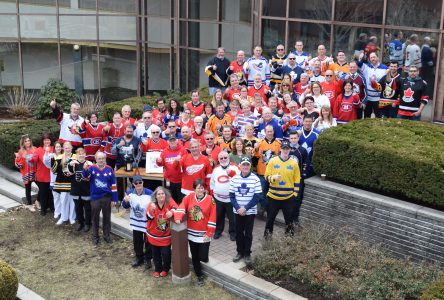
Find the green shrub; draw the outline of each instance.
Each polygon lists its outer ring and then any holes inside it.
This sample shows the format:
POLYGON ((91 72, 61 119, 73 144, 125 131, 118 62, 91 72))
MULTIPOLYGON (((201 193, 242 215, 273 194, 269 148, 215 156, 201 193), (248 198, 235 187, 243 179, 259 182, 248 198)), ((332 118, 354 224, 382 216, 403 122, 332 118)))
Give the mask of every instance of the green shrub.
POLYGON ((47 118, 51 115, 52 111, 49 105, 52 100, 55 99, 60 107, 65 111, 68 112, 70 111, 70 106, 72 103, 77 101, 77 97, 74 91, 70 90, 66 84, 62 81, 57 79, 49 79, 46 85, 42 86, 40 93, 40 97, 36 108, 33 114, 37 119, 42 119, 47 118))
POLYGON ((8 300, 12 300, 16 299, 16 295, 18 290, 19 283, 17 275, 15 269, 13 268, 4 261, 0 260, 0 291, 1 299, 8 300))
POLYGON ((10 168, 14 168, 14 154, 19 148, 19 143, 20 139, 23 134, 29 134, 33 142, 34 146, 40 146, 40 141, 42 133, 47 132, 51 133, 54 140, 58 139, 60 127, 58 123, 54 120, 29 120, 16 123, 4 124, 0 127, 0 164, 10 168))
POLYGON ((438 280, 424 291, 421 297, 421 300, 444 300, 444 278, 440 278, 442 279, 438 280))
MULTIPOLYGON (((166 96, 161 96, 158 94, 151 95, 149 96, 133 97, 110 103, 108 103, 103 106, 103 110, 104 116, 106 120, 111 121, 112 117, 115 112, 121 112, 122 106, 126 104, 131 106, 132 114, 131 112, 132 117, 137 118, 141 118, 143 111, 143 107, 148 104, 152 106, 153 108, 157 106, 156 101, 158 98, 162 98, 166 100, 173 98, 182 103, 189 101, 191 100, 190 93, 181 93, 177 90, 173 90, 168 92, 166 96)), ((201 101, 209 101, 211 98, 208 93, 208 87, 199 89, 201 101)))
POLYGON ((326 131, 320 135, 314 146, 313 164, 317 174, 324 174, 333 179, 346 183, 411 200, 423 205, 444 209, 444 168, 444 127, 422 122, 394 119, 369 119, 352 122, 326 131))

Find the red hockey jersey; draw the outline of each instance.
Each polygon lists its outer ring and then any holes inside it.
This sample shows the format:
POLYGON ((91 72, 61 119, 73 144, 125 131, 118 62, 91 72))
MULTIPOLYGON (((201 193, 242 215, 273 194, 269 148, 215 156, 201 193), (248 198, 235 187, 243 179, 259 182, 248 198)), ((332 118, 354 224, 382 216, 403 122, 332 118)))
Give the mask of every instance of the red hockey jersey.
POLYGON ((104 135, 105 134, 103 130, 104 126, 100 123, 97 124, 97 126, 93 126, 89 123, 82 123, 82 126, 80 127, 79 134, 81 136, 84 149, 86 153, 86 159, 90 161, 95 161, 95 154, 101 147, 104 135))
POLYGON ((169 181, 172 183, 181 183, 182 179, 182 171, 180 167, 180 159, 178 162, 177 157, 181 158, 186 155, 187 155, 187 151, 182 147, 178 147, 174 150, 167 146, 161 154, 160 157, 162 161, 156 164, 164 167, 164 176, 165 180, 169 181))
POLYGON ((170 226, 171 218, 167 218, 166 215, 170 210, 174 216, 174 212, 178 207, 176 203, 173 199, 170 199, 166 205, 165 203, 161 209, 158 204, 155 204, 155 209, 152 211, 151 206, 152 202, 149 203, 147 209, 147 219, 148 217, 147 226, 147 240, 151 245, 158 246, 167 246, 171 245, 171 231, 170 226))
POLYGON ((198 179, 204 180, 208 188, 209 186, 212 171, 212 167, 208 158, 208 157, 201 155, 195 160, 191 154, 188 154, 181 158, 180 165, 183 173, 182 177, 182 181, 181 192, 186 195, 189 195, 193 190, 193 182, 198 179))
POLYGON ((110 128, 108 132, 104 131, 103 132, 103 137, 101 149, 105 153, 107 158, 116 160, 116 155, 112 155, 111 152, 111 148, 113 144, 114 141, 123 136, 124 136, 125 127, 125 123, 122 122, 121 126, 120 127, 116 127, 113 123, 109 124, 110 128))

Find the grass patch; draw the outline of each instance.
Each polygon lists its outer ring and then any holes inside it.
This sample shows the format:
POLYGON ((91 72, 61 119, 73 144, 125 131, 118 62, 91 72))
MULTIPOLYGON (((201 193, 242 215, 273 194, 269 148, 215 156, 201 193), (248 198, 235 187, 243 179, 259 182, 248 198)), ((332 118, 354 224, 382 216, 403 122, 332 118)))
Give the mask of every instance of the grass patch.
POLYGON ((19 210, 0 214, 0 257, 16 269, 21 283, 33 290, 46 299, 180 299, 238 299, 209 280, 203 288, 195 286, 195 277, 191 285, 174 285, 171 281, 171 275, 163 279, 154 279, 151 275, 153 271, 144 272, 143 267, 138 269, 132 269, 130 265, 133 259, 132 242, 115 236, 113 245, 109 246, 102 241, 96 249, 91 244, 91 233, 76 233, 71 225, 55 226, 55 221, 50 214, 44 217, 20 208, 19 210))

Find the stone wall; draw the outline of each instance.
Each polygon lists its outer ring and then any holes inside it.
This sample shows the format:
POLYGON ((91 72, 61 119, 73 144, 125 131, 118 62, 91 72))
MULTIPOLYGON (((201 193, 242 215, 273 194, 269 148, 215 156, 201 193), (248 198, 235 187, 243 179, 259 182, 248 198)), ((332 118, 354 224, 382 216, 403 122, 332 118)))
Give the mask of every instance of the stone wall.
POLYGON ((319 177, 314 177, 307 180, 303 204, 301 210, 301 222, 309 220, 314 222, 332 226, 336 228, 348 227, 360 237, 372 243, 380 243, 397 256, 409 256, 416 260, 423 260, 436 261, 444 265, 444 212, 443 212, 357 189, 329 181, 321 181, 319 177))

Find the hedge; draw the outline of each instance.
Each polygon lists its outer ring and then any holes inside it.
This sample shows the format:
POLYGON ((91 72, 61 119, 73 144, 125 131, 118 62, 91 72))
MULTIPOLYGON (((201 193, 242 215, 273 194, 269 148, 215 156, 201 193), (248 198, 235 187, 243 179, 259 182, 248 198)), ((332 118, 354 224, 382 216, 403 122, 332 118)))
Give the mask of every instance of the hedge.
POLYGON ((313 158, 313 164, 317 174, 324 174, 331 179, 374 191, 408 200, 420 204, 444 210, 444 127, 422 122, 394 119, 368 119, 353 122, 328 130, 321 134, 315 143, 313 158))
POLYGON ((442 279, 438 280, 432 285, 423 292, 423 294, 420 299, 423 300, 444 300, 444 278, 440 278, 442 279))
MULTIPOLYGON (((126 104, 131 106, 132 114, 131 112, 132 117, 137 118, 141 118, 143 111, 144 106, 148 104, 155 108, 156 104, 156 100, 159 98, 162 98, 166 100, 173 98, 177 100, 178 102, 183 103, 191 99, 190 93, 181 93, 177 91, 169 91, 166 96, 162 96, 158 94, 147 96, 136 97, 132 97, 118 101, 108 103, 104 105, 103 110, 104 116, 106 120, 111 121, 112 117, 115 112, 121 112, 122 106, 126 104)), ((208 88, 199 88, 200 97, 202 101, 209 101, 211 98, 208 92, 208 88)))
POLYGON ((18 290, 19 283, 17 275, 15 269, 2 260, 0 260, 0 298, 7 300, 12 300, 16 299, 16 295, 18 290))
POLYGON ((51 134, 54 139, 58 139, 60 126, 54 119, 50 120, 32 120, 22 121, 17 123, 3 124, 0 127, 0 164, 10 168, 14 168, 14 152, 17 152, 19 148, 19 143, 20 139, 23 134, 29 134, 35 146, 40 146, 40 141, 42 133, 47 132, 51 133, 51 134))

